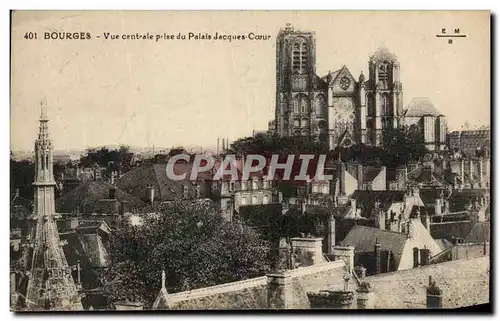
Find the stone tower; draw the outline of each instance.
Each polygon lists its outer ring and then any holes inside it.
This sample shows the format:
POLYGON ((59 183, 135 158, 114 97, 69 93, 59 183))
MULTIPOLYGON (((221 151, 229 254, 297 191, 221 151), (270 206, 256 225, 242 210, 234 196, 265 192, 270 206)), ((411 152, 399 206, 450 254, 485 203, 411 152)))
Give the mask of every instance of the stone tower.
POLYGON ((381 144, 383 128, 397 128, 403 114, 403 100, 402 85, 400 79, 400 65, 397 57, 385 48, 380 48, 369 58, 369 79, 362 87, 366 93, 366 118, 361 117, 361 122, 367 121, 360 124, 362 133, 365 126, 366 130, 364 140, 367 144, 377 146, 381 144))
POLYGON ((25 305, 28 310, 81 310, 82 307, 75 283, 72 277, 60 240, 55 220, 56 217, 54 191, 56 185, 53 174, 53 149, 48 130, 48 118, 46 112, 46 103, 42 101, 39 133, 35 145, 35 170, 34 195, 34 214, 30 218, 30 231, 26 238, 28 242, 25 255, 26 268, 28 278, 25 299, 25 305))
POLYGON ((276 42, 276 90, 275 129, 279 136, 300 136, 316 140, 327 140, 328 136, 327 109, 327 101, 325 83, 315 74, 315 32, 296 30, 288 23, 278 34, 276 42))

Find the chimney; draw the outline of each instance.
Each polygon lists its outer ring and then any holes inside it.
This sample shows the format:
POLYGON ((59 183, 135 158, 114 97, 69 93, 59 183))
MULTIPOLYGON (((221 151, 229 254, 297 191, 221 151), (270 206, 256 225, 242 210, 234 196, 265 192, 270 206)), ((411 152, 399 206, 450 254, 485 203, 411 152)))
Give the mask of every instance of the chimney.
POLYGON ((355 216, 357 207, 356 202, 356 200, 355 199, 351 199, 350 202, 350 204, 351 210, 354 216, 355 216))
POLYGON ((220 138, 217 138, 217 141, 216 154, 219 155, 220 149, 219 144, 220 146, 220 138))
POLYGON ((442 213, 442 208, 441 199, 439 198, 438 197, 435 201, 435 215, 441 215, 442 213))
POLYGON ((438 309, 442 308, 442 290, 437 286, 435 281, 433 281, 431 276, 429 276, 429 284, 427 288, 426 289, 426 304, 428 309, 438 309))
POLYGON ((111 171, 110 181, 111 185, 114 185, 115 171, 111 171))
POLYGON ((147 197, 147 198, 150 204, 153 205, 154 203, 155 191, 153 185, 149 185, 146 187, 147 197))
POLYGON ((363 280, 366 276, 366 268, 364 268, 361 264, 360 266, 356 266, 354 269, 355 272, 358 277, 358 279, 363 280))
POLYGON ((377 212, 378 228, 382 230, 385 230, 386 228, 385 224, 386 220, 385 216, 386 216, 384 211, 383 210, 379 208, 378 210, 377 208, 377 212))
POLYGON ((469 176, 471 184, 472 185, 473 183, 474 165, 472 157, 469 162, 469 176))
POLYGON ((340 162, 339 167, 339 195, 343 196, 346 194, 345 187, 345 175, 346 168, 344 163, 342 162, 340 162))
POLYGON ((398 188, 398 190, 405 190, 407 178, 407 170, 406 166, 395 169, 397 170, 396 171, 396 177, 398 188))
POLYGON ((464 184, 465 164, 463 157, 461 160, 460 167, 460 177, 462 185, 464 184))
POLYGON ((374 309, 375 307, 375 293, 372 288, 369 282, 362 282, 356 291, 357 293, 357 309, 374 309))
POLYGON ((335 235, 336 237, 335 230, 336 224, 335 219, 333 215, 330 215, 328 225, 327 247, 328 249, 327 254, 333 254, 333 249, 335 246, 335 235))
POLYGON ((110 189, 109 187, 108 199, 113 200, 117 199, 116 198, 116 189, 115 187, 111 187, 110 189))
POLYGON ((323 262, 323 253, 322 248, 323 242, 323 238, 303 237, 296 237, 291 239, 294 252, 298 254, 298 258, 301 258, 301 262, 300 262, 302 266, 309 266, 318 264, 323 262))
POLYGON ((359 190, 363 190, 363 166, 362 164, 358 164, 357 167, 357 181, 358 185, 357 188, 359 190))
POLYGON ((423 224, 427 230, 430 230, 431 220, 430 222, 430 217, 427 212, 423 217, 423 224))
POLYGON ((444 213, 449 213, 450 211, 449 205, 449 201, 448 200, 444 200, 444 213))
POLYGON ((71 217, 70 224, 70 229, 74 229, 78 227, 79 223, 79 222, 77 217, 73 217, 72 219, 71 217))
POLYGON ((334 259, 335 261, 340 260, 344 260, 347 269, 350 274, 354 269, 354 260, 355 250, 354 246, 335 246, 333 249, 333 253, 334 259))
POLYGON ((420 258, 421 260, 420 265, 423 266, 429 265, 430 259, 431 254, 429 249, 425 248, 420 250, 420 258))
POLYGON ((374 248, 375 264, 376 268, 376 272, 375 272, 377 275, 381 273, 381 245, 378 241, 378 238, 375 243, 374 248))

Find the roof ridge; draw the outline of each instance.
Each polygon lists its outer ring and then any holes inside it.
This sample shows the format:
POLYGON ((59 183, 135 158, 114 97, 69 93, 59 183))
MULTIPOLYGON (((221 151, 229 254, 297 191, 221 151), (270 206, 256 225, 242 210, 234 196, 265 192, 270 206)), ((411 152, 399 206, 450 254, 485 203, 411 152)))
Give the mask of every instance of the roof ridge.
POLYGON ((352 229, 357 228, 361 228, 361 227, 366 229, 377 230, 383 232, 385 232, 395 234, 396 234, 407 237, 406 236, 406 234, 390 230, 385 230, 378 228, 367 226, 359 225, 357 225, 352 229))

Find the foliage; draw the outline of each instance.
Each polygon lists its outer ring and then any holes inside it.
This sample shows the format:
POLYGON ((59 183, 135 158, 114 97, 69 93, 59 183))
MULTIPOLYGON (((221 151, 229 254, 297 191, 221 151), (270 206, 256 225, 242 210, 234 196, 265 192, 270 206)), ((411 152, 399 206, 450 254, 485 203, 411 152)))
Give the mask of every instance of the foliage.
POLYGON ((340 148, 336 149, 336 154, 341 153, 341 157, 344 162, 351 162, 360 163, 364 165, 383 165, 392 168, 408 164, 410 162, 416 162, 421 160, 429 152, 420 138, 420 132, 414 127, 402 127, 400 128, 388 128, 384 130, 382 140, 382 145, 379 147, 370 146, 362 144, 352 146, 348 148, 340 148))
POLYGON ((18 161, 11 159, 10 162, 10 183, 11 193, 15 191, 18 187, 20 196, 28 199, 32 199, 34 191, 33 188, 35 166, 33 162, 29 160, 18 161))
POLYGON ((226 222, 218 213, 212 203, 188 203, 179 201, 158 209, 158 215, 151 215, 144 218, 143 225, 133 226, 123 220, 114 231, 110 241, 111 267, 105 273, 106 288, 112 300, 142 301, 151 304, 160 290, 162 269, 166 272, 167 290, 171 293, 220 284, 264 275, 269 269, 269 244, 253 231, 237 224, 226 222))
POLYGON ((121 168, 124 173, 129 170, 132 164, 133 154, 128 146, 122 145, 119 149, 115 149, 111 150, 105 147, 97 148, 90 148, 86 150, 86 155, 81 157, 80 161, 80 165, 84 167, 91 167, 96 165, 102 167, 107 167, 112 164, 113 169, 121 168))
POLYGON ((282 154, 313 153, 311 154, 326 154, 329 148, 327 143, 318 142, 302 137, 281 137, 276 134, 258 134, 253 137, 242 138, 235 141, 231 144, 228 154, 235 154, 242 155, 255 154, 268 155, 281 153, 282 154))

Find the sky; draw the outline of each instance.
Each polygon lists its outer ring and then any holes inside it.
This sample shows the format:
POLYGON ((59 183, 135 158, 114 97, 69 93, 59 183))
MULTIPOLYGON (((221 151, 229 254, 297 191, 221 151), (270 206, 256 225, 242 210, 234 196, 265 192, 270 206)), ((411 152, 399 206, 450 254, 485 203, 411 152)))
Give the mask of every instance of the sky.
POLYGON ((252 134, 252 130, 266 130, 268 121, 274 118, 276 34, 287 23, 292 23, 295 29, 315 31, 316 35, 316 73, 320 76, 346 65, 356 79, 361 71, 367 76, 368 57, 383 45, 399 57, 405 108, 413 97, 428 97, 447 118, 450 130, 459 129, 466 121, 474 125, 489 125, 490 115, 490 12, 440 11, 435 12, 305 11, 209 11, 201 12, 123 11, 46 11, 13 13, 12 30, 11 87, 11 150, 31 150, 37 135, 41 101, 45 96, 48 106, 49 126, 55 149, 84 149, 90 146, 124 144, 139 147, 201 146, 214 149, 218 137, 232 141, 252 134), (186 33, 247 35, 251 32, 271 36, 269 40, 218 41, 212 40, 105 40, 105 32, 113 34, 171 34, 186 33), (90 32, 91 40, 44 40, 43 33, 54 32, 90 32), (458 27, 467 38, 456 38, 451 46, 445 39, 436 37, 443 27, 450 31, 458 27), (27 32, 37 33, 37 39, 24 39, 27 32))

